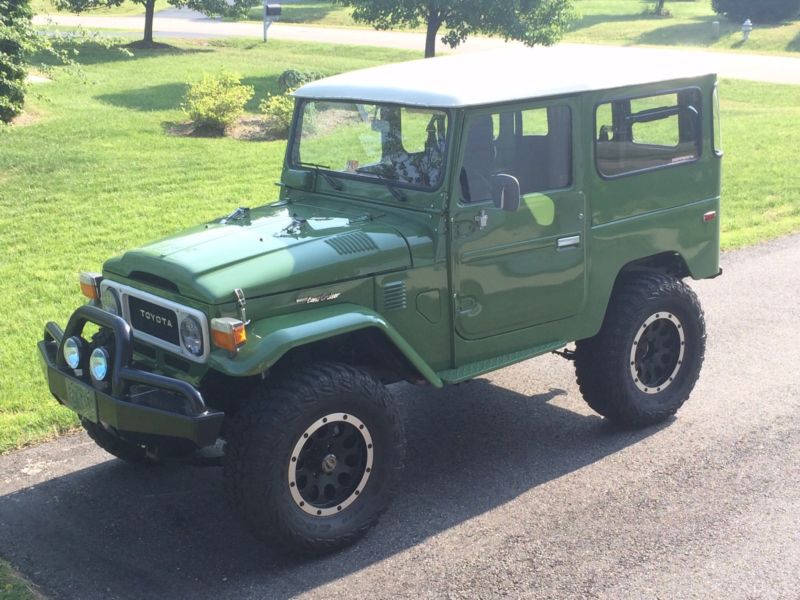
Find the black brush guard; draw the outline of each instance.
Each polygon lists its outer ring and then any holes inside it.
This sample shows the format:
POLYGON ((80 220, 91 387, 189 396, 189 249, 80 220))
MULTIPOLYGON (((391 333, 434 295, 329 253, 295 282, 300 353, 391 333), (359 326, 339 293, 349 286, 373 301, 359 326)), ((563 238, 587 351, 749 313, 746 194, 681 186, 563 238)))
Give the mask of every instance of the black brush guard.
POLYGON ((62 404, 86 419, 112 428, 123 434, 190 440, 198 447, 213 445, 217 440, 225 414, 208 408, 200 392, 192 385, 182 380, 132 368, 133 344, 133 333, 128 323, 121 318, 92 305, 86 305, 76 309, 63 332, 55 322, 47 322, 43 338, 38 344, 43 367, 51 393, 62 404), (81 336, 85 325, 90 322, 113 331, 113 349, 109 383, 104 390, 92 385, 80 371, 76 372, 66 364, 62 348, 64 341, 73 336, 81 336))

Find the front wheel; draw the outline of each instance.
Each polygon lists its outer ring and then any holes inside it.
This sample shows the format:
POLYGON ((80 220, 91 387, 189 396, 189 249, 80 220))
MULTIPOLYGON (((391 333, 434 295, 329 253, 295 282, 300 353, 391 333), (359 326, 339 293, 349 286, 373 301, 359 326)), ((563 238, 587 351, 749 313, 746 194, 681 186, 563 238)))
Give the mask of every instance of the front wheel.
POLYGON ((147 453, 146 449, 142 446, 137 445, 120 438, 100 424, 95 423, 81 417, 81 425, 92 440, 101 448, 110 454, 126 462, 141 465, 155 465, 159 462, 155 457, 147 453))
POLYGON ((600 332, 594 337, 576 343, 576 371, 580 388, 585 400, 595 411, 612 420, 631 426, 648 426, 662 421, 675 414, 688 398, 698 378, 704 357, 706 337, 704 315, 694 292, 683 282, 671 276, 652 273, 629 275, 617 285, 600 332))
POLYGON ((304 554, 316 554, 334 550, 354 542, 374 525, 394 494, 405 453, 404 429, 397 408, 384 386, 364 371, 342 364, 328 363, 302 369, 258 390, 229 426, 225 463, 225 479, 234 501, 247 523, 258 537, 278 542, 304 554))

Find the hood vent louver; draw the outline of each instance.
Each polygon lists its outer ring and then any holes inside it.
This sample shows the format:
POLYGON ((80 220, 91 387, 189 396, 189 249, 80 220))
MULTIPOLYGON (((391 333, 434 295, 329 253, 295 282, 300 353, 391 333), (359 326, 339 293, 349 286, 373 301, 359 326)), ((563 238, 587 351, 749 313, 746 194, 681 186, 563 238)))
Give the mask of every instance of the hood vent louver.
POLYGON ((385 284, 383 288, 384 292, 384 310, 398 310, 405 309, 407 305, 406 288, 405 281, 398 281, 385 284))
POLYGON ((378 250, 378 248, 374 241, 365 233, 358 231, 335 236, 324 241, 329 245, 340 255, 356 254, 370 252, 378 250))

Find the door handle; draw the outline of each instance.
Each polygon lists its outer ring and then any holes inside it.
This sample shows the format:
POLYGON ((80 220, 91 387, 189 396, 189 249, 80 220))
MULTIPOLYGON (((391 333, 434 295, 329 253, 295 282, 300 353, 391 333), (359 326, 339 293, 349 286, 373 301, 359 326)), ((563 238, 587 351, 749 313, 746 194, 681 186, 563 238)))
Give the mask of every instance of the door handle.
POLYGON ((484 229, 488 224, 488 215, 487 210, 483 209, 474 217, 474 221, 477 225, 479 230, 484 229))
POLYGON ((581 235, 574 235, 557 239, 556 245, 558 250, 561 250, 579 246, 581 241, 581 235))

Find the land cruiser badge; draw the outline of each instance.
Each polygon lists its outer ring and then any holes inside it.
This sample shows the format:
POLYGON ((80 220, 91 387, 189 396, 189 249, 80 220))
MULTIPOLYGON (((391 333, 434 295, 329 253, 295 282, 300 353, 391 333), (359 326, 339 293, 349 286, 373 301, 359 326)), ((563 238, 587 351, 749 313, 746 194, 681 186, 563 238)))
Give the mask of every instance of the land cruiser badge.
POLYGON ((332 293, 327 293, 316 296, 301 297, 296 300, 296 304, 308 304, 319 303, 334 300, 341 296, 341 292, 334 292, 332 293))

